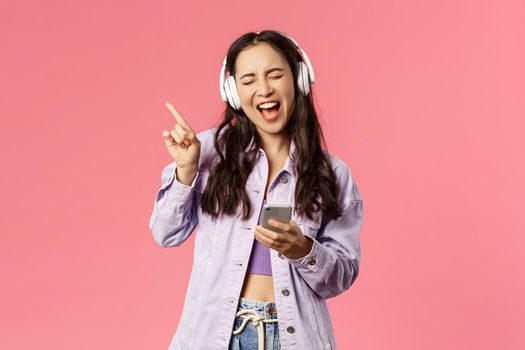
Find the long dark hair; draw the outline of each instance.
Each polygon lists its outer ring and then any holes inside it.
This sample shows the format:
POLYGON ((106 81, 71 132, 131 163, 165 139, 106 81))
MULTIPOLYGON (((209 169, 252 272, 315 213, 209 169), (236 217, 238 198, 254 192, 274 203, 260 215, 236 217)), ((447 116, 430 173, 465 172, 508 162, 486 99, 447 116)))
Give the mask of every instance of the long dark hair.
MULTIPOLYGON (((296 145, 295 152, 291 157, 296 178, 295 199, 295 210, 298 215, 305 215, 313 221, 313 213, 322 210, 324 220, 341 216, 340 208, 337 201, 339 190, 328 156, 321 147, 326 145, 314 106, 312 92, 305 96, 298 92, 296 63, 302 59, 293 42, 276 31, 267 30, 259 33, 251 32, 244 34, 234 41, 228 50, 225 68, 233 75, 236 58, 241 51, 252 45, 264 42, 270 45, 285 58, 292 70, 295 92, 295 107, 286 127, 286 131, 296 145)), ((222 120, 216 131, 214 139, 214 147, 220 159, 210 172, 207 184, 201 200, 202 211, 216 218, 222 213, 233 214, 241 201, 243 206, 242 213, 244 221, 250 216, 251 206, 245 187, 246 182, 255 164, 257 154, 260 147, 260 140, 255 126, 248 118, 243 110, 236 110, 227 103, 222 120), (253 139, 256 145, 249 152, 244 151, 253 139)))

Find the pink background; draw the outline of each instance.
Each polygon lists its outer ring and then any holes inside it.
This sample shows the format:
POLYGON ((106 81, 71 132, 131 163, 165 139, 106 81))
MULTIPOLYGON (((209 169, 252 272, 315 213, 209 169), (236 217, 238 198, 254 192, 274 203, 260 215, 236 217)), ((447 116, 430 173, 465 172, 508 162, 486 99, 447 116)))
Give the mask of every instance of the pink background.
POLYGON ((193 238, 180 248, 163 249, 154 242, 148 224, 162 168, 171 161, 162 138, 162 130, 174 127, 174 120, 163 104, 170 100, 197 131, 215 125, 223 106, 218 89, 219 67, 230 43, 242 33, 270 28, 284 31, 296 39, 309 54, 318 79, 313 89, 330 150, 350 165, 365 200, 365 223, 362 233, 362 267, 356 284, 346 293, 329 301, 339 349, 524 349, 525 295, 523 248, 525 181, 525 5, 523 1, 309 1, 269 2, 221 1, 58 1, 4 1, 0 6, 1 53, 0 58, 2 236, 0 246, 0 349, 166 349, 177 326, 191 266, 193 238))

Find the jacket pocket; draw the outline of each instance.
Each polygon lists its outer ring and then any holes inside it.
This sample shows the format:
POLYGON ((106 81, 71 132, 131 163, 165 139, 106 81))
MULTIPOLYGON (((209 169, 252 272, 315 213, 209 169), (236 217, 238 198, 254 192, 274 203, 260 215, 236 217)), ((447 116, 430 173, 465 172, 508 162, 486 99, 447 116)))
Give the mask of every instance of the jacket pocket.
POLYGON ((215 243, 215 231, 213 228, 205 227, 204 225, 200 225, 197 229, 194 245, 194 256, 195 260, 200 259, 209 259, 212 255, 215 243))
POLYGON ((316 213, 313 220, 305 216, 306 215, 300 216, 296 216, 291 220, 295 221, 303 233, 309 237, 316 238, 321 225, 322 217, 320 213, 316 213))

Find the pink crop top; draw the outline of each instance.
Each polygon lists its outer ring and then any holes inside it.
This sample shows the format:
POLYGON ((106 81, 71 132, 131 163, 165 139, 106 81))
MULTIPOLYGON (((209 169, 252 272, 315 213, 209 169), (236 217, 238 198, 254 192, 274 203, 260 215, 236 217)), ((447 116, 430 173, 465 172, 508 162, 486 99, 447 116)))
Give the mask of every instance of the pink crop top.
MULTIPOLYGON (((270 248, 256 240, 254 240, 250 257, 249 263, 247 269, 247 273, 266 275, 272 276, 271 262, 270 259, 270 248)), ((261 218, 262 208, 259 215, 258 224, 262 223, 261 222, 261 218)), ((264 200, 262 207, 266 204, 266 200, 264 200)))

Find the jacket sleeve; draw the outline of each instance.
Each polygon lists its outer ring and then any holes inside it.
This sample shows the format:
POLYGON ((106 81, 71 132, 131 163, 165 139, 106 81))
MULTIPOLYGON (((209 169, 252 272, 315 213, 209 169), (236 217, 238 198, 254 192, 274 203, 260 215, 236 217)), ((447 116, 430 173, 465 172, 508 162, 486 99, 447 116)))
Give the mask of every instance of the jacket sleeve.
POLYGON ((198 172, 190 186, 180 183, 176 178, 176 163, 172 162, 163 168, 161 177, 162 183, 160 188, 157 192, 155 198, 149 226, 155 240, 158 244, 164 247, 168 247, 177 246, 183 243, 190 235, 198 223, 198 218, 193 203, 193 198, 195 183, 199 174, 198 172))
POLYGON ((179 182, 176 177, 176 164, 174 161, 163 168, 161 178, 161 186, 158 190, 154 199, 153 210, 150 218, 149 227, 156 242, 163 247, 169 247, 178 246, 184 242, 192 233, 198 223, 198 204, 200 195, 195 188, 196 184, 200 181, 199 177, 202 175, 203 157, 210 149, 210 144, 213 137, 211 130, 206 130, 197 134, 197 136, 201 142, 201 153, 199 159, 199 167, 196 175, 192 182, 189 186, 179 182))
POLYGON ((313 242, 311 251, 304 257, 297 259, 287 259, 299 272, 310 288, 323 298, 327 299, 338 295, 351 287, 358 275, 361 255, 359 238, 364 216, 363 201, 350 171, 346 164, 341 164, 335 171, 340 189, 338 200, 343 215, 337 219, 322 223, 315 239, 309 236, 313 242))

